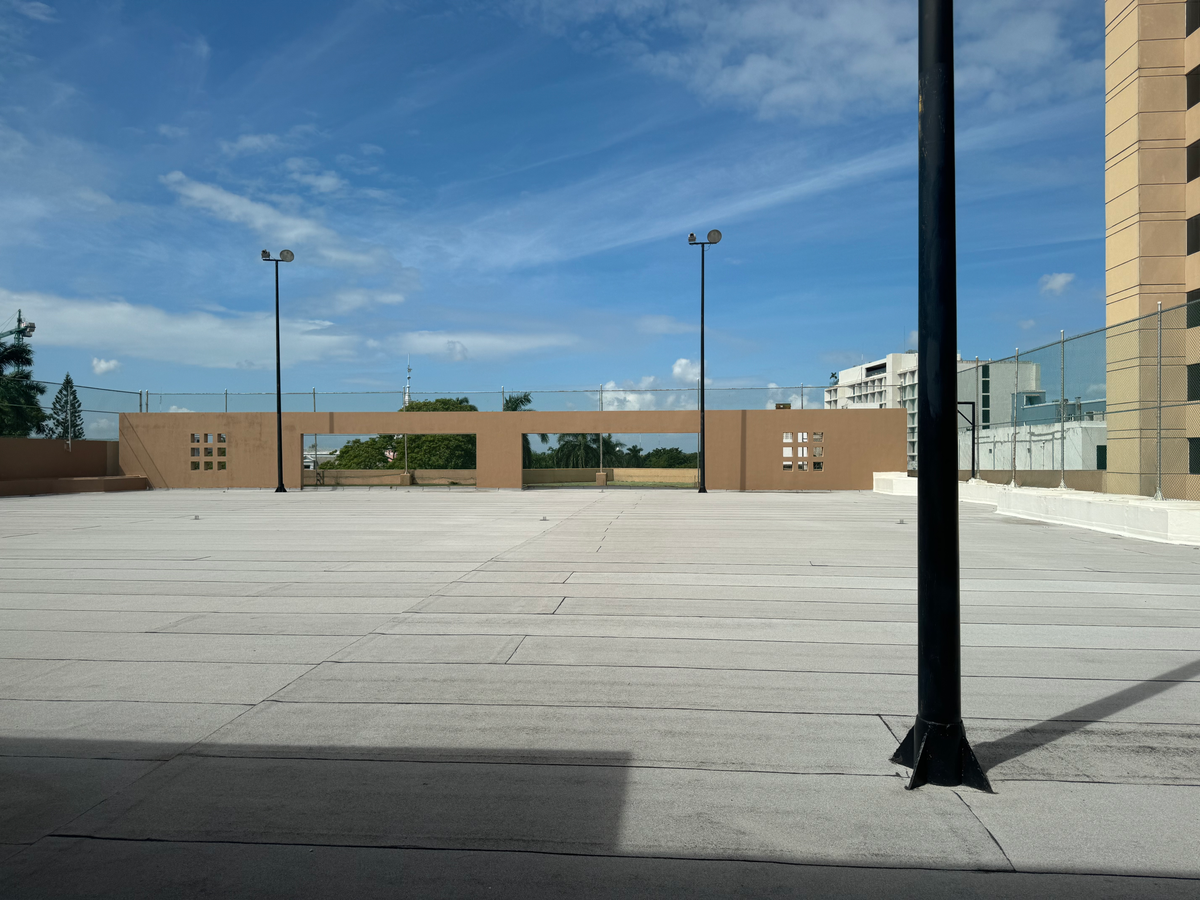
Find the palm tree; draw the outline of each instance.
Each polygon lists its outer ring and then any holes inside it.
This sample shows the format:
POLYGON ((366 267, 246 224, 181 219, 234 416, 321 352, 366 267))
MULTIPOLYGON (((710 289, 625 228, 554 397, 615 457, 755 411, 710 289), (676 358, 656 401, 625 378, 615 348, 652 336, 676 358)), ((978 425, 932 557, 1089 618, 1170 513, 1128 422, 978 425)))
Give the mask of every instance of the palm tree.
POLYGON ((44 434, 47 416, 39 401, 46 389, 44 385, 31 379, 33 352, 31 347, 22 341, 16 341, 10 344, 0 344, 0 435, 26 437, 33 433, 44 434))
MULTIPOLYGON (((529 409, 532 401, 530 392, 508 394, 503 398, 502 411, 520 411, 529 409)), ((529 434, 522 434, 522 468, 527 469, 532 468, 532 449, 529 434)), ((549 434, 538 434, 541 444, 545 445, 549 443, 549 434)))

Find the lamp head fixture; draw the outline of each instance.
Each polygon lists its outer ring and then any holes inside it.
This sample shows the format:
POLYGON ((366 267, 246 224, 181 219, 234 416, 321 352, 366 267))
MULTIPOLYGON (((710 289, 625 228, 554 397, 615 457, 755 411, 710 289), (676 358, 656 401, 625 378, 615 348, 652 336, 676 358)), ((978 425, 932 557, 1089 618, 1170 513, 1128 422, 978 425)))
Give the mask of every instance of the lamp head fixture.
MULTIPOLYGON (((285 249, 280 252, 280 261, 285 262, 290 262, 294 260, 294 253, 287 249, 285 249)), ((718 234, 718 240, 719 238, 719 231, 718 234)))
POLYGON ((708 242, 712 244, 719 243, 722 238, 722 234, 719 230, 713 229, 708 233, 707 238, 708 242))
POLYGON ((689 233, 688 238, 688 242, 693 245, 696 241, 696 237, 695 233, 689 233))
POLYGON ((264 249, 261 253, 262 260, 266 261, 270 261, 271 257, 269 251, 264 249))

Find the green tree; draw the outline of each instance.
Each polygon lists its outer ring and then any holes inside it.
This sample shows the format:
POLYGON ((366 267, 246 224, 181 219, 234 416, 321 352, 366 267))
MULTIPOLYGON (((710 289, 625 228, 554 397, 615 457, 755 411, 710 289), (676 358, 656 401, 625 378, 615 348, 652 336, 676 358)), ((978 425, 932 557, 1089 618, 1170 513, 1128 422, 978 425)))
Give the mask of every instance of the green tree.
POLYGON ((0 435, 24 437, 45 432, 47 416, 40 403, 40 398, 45 392, 45 385, 32 380, 33 351, 29 345, 21 340, 8 344, 0 344, 0 435))
MULTIPOLYGON (((431 435, 407 434, 407 454, 409 469, 474 469, 476 465, 476 436, 472 434, 435 434, 431 435)), ((334 458, 321 464, 321 468, 352 469, 403 469, 405 465, 405 444, 404 435, 382 434, 365 440, 355 439, 344 445, 334 458)), ((478 411, 467 397, 411 401, 404 412, 478 411)))
MULTIPOLYGON (((508 394, 503 400, 502 411, 516 411, 529 410, 532 400, 530 392, 508 394)), ((530 469, 535 467, 535 460, 529 434, 522 434, 522 468, 530 469)), ((541 444, 545 445, 549 443, 549 434, 538 434, 541 444)), ((545 454, 537 454, 542 457, 545 454)))
POLYGON ((47 426, 48 437, 69 441, 84 439, 84 427, 82 415, 82 407, 71 376, 67 373, 53 401, 47 426))
MULTIPOLYGON (((593 434, 561 434, 557 436, 557 444, 552 453, 555 468, 598 468, 600 464, 600 435, 593 434)), ((620 463, 624 444, 613 439, 611 434, 603 435, 604 461, 609 466, 620 463)))
POLYGON ((656 448, 648 452, 645 456, 644 466, 648 468, 695 468, 698 463, 698 452, 686 453, 677 447, 668 447, 666 448, 656 448))

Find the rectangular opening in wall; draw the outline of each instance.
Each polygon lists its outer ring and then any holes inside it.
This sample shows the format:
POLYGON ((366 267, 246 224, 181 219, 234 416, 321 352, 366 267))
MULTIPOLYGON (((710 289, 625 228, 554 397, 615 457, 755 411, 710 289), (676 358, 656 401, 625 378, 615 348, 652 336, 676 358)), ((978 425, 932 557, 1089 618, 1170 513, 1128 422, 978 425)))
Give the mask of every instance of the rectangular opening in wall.
POLYGON ((217 455, 220 457, 225 457, 227 452, 226 448, 220 446, 217 450, 217 455))
POLYGON ((213 469, 213 461, 204 461, 204 470, 209 471, 213 469))
POLYGON ((201 434, 191 434, 191 443, 201 443, 201 434))
POLYGON ((1189 474, 1200 474, 1200 438, 1188 438, 1189 444, 1189 474))
POLYGON ((200 457, 200 447, 192 447, 189 454, 193 457, 200 457))
POLYGON ((807 457, 809 448, 807 447, 796 447, 796 455, 799 457, 807 457))
MULTIPOLYGON (((783 447, 783 455, 786 459, 792 457, 793 453, 793 448, 789 446, 783 447)), ((799 449, 804 449, 803 447, 799 449)))
POLYGON ((1187 179, 1189 182, 1200 177, 1200 141, 1196 141, 1187 146, 1186 153, 1186 163, 1187 179))
POLYGON ((1104 471, 1107 469, 1107 445, 1097 445, 1096 450, 1096 466, 1097 470, 1104 471))
POLYGON ((805 461, 801 461, 796 463, 796 471, 808 471, 808 463, 805 461))
POLYGON ((1186 104, 1189 109, 1197 104, 1200 100, 1200 66, 1188 72, 1186 76, 1186 104))
POLYGON ((204 447, 204 457, 213 457, 213 448, 209 447, 204 447))
POLYGON ((1187 366, 1187 401, 1193 401, 1200 400, 1200 363, 1195 364, 1191 364, 1187 366))
POLYGON ((817 443, 823 442, 823 432, 814 432, 812 435, 812 442, 817 443))
POLYGON ((227 463, 224 461, 218 461, 217 466, 217 470, 226 470, 227 463))
POLYGON ((791 461, 784 461, 782 465, 783 467, 783 471, 792 471, 792 465, 793 465, 791 461))
POLYGON ((823 457, 823 447, 812 447, 812 457, 823 457))
POLYGON ((1200 290, 1192 290, 1187 293, 1186 328, 1200 327, 1200 290))
POLYGON ((785 432, 782 439, 784 443, 791 443, 793 440, 793 433, 785 432))
POLYGON ((200 463, 197 459, 191 462, 190 467, 192 471, 196 471, 200 470, 200 463))
POLYGON ((227 441, 226 434, 217 434, 217 443, 226 443, 227 441))
POLYGON ((823 461, 815 461, 813 464, 813 472, 819 472, 823 471, 823 461))
POLYGON ((206 433, 204 443, 213 443, 213 435, 210 433, 206 433))
POLYGON ((1186 220, 1186 251, 1189 255, 1200 251, 1200 215, 1191 217, 1186 220))
POLYGON ((808 441, 808 433, 804 432, 796 432, 796 442, 803 443, 808 441))

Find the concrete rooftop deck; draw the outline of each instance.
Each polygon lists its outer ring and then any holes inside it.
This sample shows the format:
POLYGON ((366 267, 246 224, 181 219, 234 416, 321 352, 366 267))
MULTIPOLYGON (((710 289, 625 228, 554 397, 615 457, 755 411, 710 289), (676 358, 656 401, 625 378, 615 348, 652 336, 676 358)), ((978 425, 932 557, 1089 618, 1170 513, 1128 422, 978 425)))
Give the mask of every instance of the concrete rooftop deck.
POLYGON ((915 499, 868 494, 708 494, 662 491, 397 492, 163 492, 0 499, 0 897, 106 897, 979 897, 1196 898, 1200 883, 1200 550, 998 517, 980 506, 962 505, 964 696, 968 732, 997 792, 903 787, 905 772, 887 761, 915 712, 915 499))

